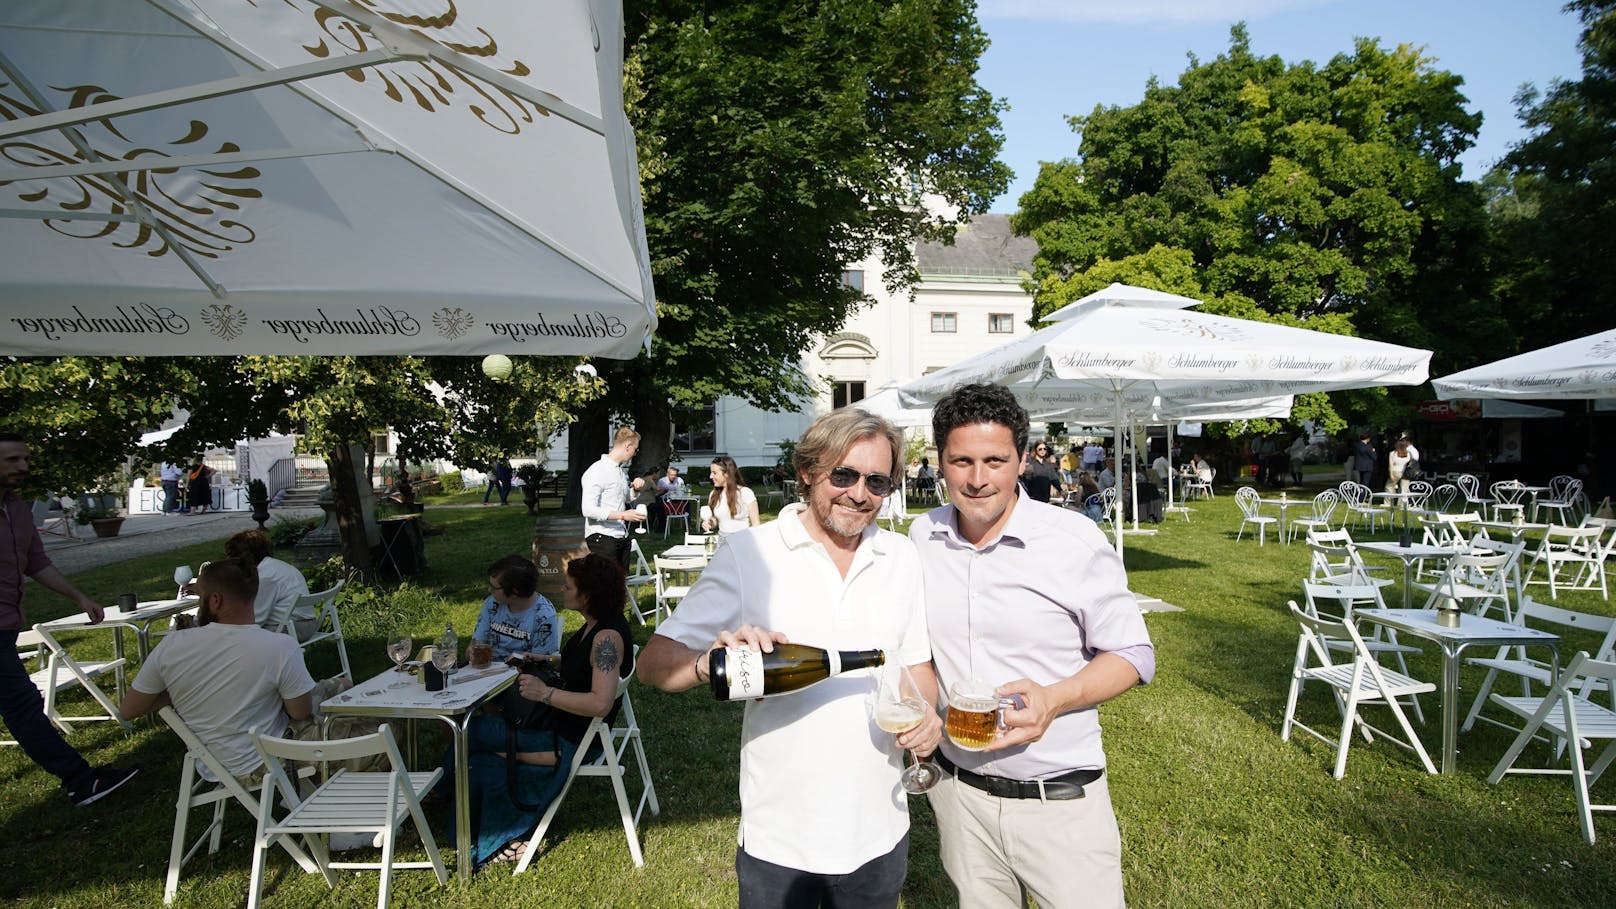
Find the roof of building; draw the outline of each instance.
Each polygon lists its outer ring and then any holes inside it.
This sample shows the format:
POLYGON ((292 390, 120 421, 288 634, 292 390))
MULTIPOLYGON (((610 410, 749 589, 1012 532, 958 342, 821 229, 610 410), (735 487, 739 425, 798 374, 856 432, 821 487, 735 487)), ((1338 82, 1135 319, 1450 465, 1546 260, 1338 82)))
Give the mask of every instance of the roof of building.
POLYGON ((924 240, 918 244, 916 256, 918 269, 922 275, 981 276, 998 276, 1015 277, 1020 272, 1031 272, 1033 258, 1037 251, 1037 242, 1031 238, 1013 235, 1007 214, 982 214, 958 228, 952 245, 924 240))

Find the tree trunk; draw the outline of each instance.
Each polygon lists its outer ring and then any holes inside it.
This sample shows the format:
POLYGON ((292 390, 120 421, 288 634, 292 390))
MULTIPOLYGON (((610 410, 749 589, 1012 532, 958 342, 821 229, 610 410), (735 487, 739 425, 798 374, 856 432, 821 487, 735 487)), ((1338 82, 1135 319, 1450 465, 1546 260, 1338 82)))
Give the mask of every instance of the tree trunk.
POLYGON ((654 395, 636 397, 633 416, 635 429, 641 434, 641 442, 636 459, 637 475, 656 467, 665 467, 670 461, 673 451, 671 440, 671 406, 666 398, 654 395))
POLYGON ((596 402, 568 426, 568 480, 562 503, 562 511, 567 514, 581 514, 582 491, 581 478, 584 472, 610 449, 610 414, 603 404, 596 402))
POLYGON ((374 497, 368 485, 362 486, 359 481, 364 467, 363 451, 357 446, 340 447, 328 454, 327 464, 341 539, 343 556, 349 570, 357 572, 366 583, 373 583, 378 579, 372 558, 372 548, 379 540, 379 531, 374 533, 374 497))

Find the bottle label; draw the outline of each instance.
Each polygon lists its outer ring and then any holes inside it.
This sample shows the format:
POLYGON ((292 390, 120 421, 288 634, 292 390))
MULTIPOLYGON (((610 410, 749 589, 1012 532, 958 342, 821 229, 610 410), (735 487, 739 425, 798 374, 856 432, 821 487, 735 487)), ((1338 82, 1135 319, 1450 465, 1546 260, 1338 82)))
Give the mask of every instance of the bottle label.
POLYGON ((729 686, 729 700, 741 700, 762 697, 764 693, 764 678, 761 652, 747 648, 728 648, 725 657, 726 676, 729 686))

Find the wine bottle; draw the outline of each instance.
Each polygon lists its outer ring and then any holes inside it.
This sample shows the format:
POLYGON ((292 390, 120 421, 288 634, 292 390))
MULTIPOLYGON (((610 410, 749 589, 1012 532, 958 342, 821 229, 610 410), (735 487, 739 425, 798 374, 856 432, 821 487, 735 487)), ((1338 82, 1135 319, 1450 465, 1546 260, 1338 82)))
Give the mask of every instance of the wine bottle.
POLYGON ((765 653, 744 647, 718 648, 710 652, 710 687, 717 700, 743 700, 795 692, 846 671, 884 665, 886 657, 882 650, 852 651, 834 651, 806 645, 775 643, 772 652, 765 653))

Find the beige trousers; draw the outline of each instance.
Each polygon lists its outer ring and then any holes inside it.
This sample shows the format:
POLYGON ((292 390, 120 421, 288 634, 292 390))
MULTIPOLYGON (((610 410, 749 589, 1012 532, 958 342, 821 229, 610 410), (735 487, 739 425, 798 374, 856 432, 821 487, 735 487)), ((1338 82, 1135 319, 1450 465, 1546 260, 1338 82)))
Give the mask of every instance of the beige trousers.
POLYGON ((1086 786, 1084 799, 1041 801, 999 798, 947 777, 928 794, 939 825, 941 859, 958 892, 960 909, 1007 909, 1025 906, 1029 893, 1042 909, 1110 909, 1124 906, 1120 836, 1104 777, 1086 786))

